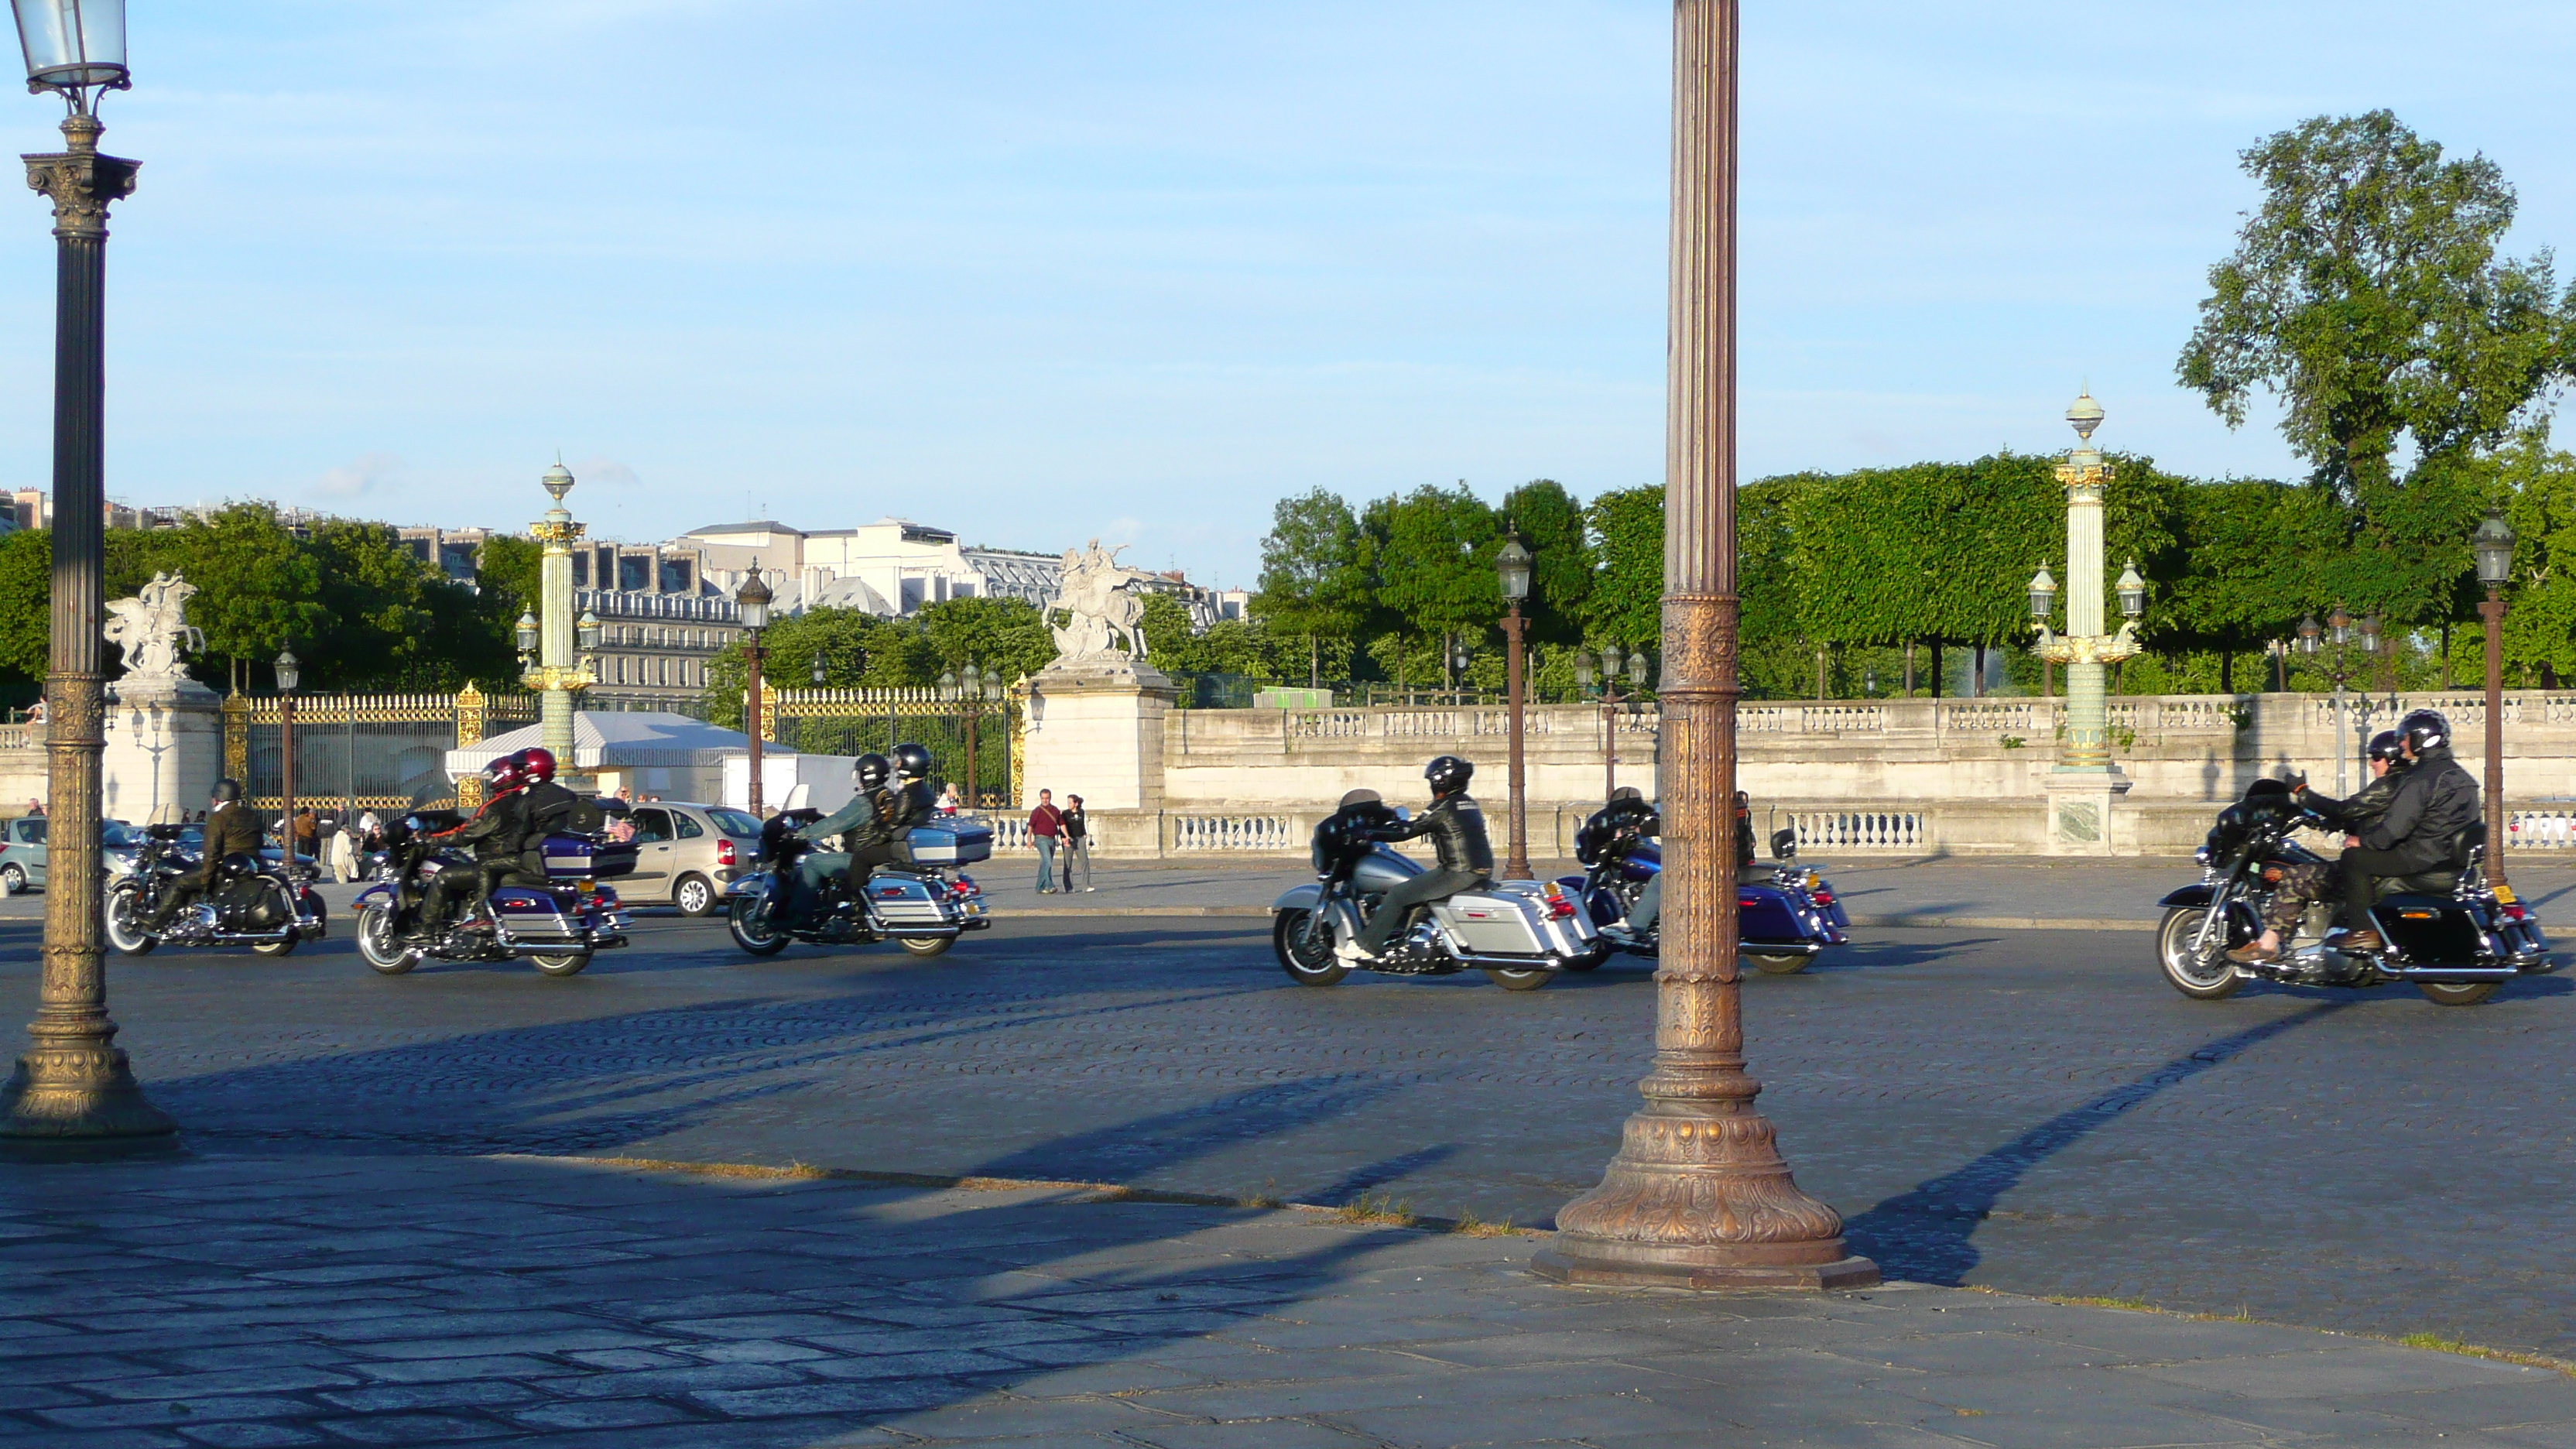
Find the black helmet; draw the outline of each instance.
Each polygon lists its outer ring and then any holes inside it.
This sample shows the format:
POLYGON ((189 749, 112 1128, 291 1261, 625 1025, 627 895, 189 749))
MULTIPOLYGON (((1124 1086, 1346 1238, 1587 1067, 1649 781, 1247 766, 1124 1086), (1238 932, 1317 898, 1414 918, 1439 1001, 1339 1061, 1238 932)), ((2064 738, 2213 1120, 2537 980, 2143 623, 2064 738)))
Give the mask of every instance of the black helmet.
POLYGON ((1463 792, 1474 773, 1474 766, 1466 759, 1453 755, 1443 755, 1430 760, 1423 774, 1437 797, 1463 792))
POLYGON ((2444 715, 2429 709, 2419 709, 2409 713, 2401 720, 2397 732, 2416 755, 2420 755, 2430 750, 2447 747, 2451 742, 2451 729, 2444 715))
POLYGON ((2401 738, 2397 731, 2387 730, 2376 733, 2369 742, 2367 749, 2367 758, 2376 761, 2400 762, 2402 758, 2401 738))
POLYGON ((907 742, 897 745, 892 753, 892 766, 896 774, 913 779, 927 779, 936 767, 935 759, 925 747, 917 743, 907 742))
POLYGON ((882 786, 890 775, 892 766, 886 756, 872 751, 857 757, 853 763, 853 778, 862 790, 873 790, 882 786))
POLYGON ((217 780, 211 792, 211 799, 218 803, 238 803, 243 797, 243 787, 238 780, 228 777, 217 780))

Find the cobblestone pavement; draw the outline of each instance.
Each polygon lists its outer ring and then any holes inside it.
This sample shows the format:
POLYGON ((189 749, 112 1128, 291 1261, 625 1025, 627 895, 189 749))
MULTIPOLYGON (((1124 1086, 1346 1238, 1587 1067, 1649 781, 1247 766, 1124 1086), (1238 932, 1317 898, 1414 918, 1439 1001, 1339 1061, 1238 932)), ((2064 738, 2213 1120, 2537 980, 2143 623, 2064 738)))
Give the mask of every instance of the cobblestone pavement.
MULTIPOLYGON (((1330 1204, 1383 1194, 1432 1214, 1537 1223, 1599 1175, 1648 1059, 1652 986, 1624 964, 1527 994, 1500 992, 1477 975, 1299 990, 1278 974, 1256 922, 1019 919, 930 962, 877 950, 743 958, 715 925, 662 918, 581 977, 548 981, 524 966, 428 969, 390 980, 366 972, 342 936, 284 960, 169 952, 113 966, 113 1002, 148 1087, 206 1150, 575 1153, 1091 1181, 1330 1204)), ((2396 987, 2363 994, 2251 989, 2224 1003, 2189 1002, 2161 984, 2136 934, 1882 931, 1801 975, 1746 984, 1752 1060, 1802 1182, 1849 1216, 1855 1242, 1901 1277, 2035 1293, 2110 1296, 2324 1327, 2445 1336, 2576 1357, 2558 1223, 2576 1170, 2568 981, 2525 980, 2478 1009, 2442 1009, 2396 987)), ((33 926, 0 923, 0 1000, 33 1001, 33 926)))
POLYGON ((1556 1444, 1631 1449, 1684 1445, 1989 1446, 2530 1446, 2576 1443, 2576 1384, 2563 1373, 2291 1329, 2174 1318, 1943 1289, 1718 1297, 1564 1290, 1527 1275, 1528 1237, 1424 1233, 1306 1214, 1088 1201, 1062 1191, 917 1192, 826 1181, 756 1181, 578 1166, 559 1159, 309 1155, 15 1170, 0 1178, 1 1443, 94 1449, 537 1442, 563 1449, 733 1449, 938 1443, 1193 1449, 1556 1444))

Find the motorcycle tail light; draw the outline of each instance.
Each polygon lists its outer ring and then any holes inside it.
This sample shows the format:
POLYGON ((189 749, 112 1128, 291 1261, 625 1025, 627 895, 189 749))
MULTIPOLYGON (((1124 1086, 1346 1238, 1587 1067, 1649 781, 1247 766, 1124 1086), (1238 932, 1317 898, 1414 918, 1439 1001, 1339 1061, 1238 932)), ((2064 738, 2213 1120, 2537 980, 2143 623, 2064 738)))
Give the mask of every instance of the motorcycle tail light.
POLYGON ((729 839, 719 839, 716 845, 716 862, 721 867, 732 867, 737 864, 735 843, 729 839))
POLYGON ((2525 906, 2518 902, 2504 903, 2503 911, 2507 919, 2518 922, 2528 919, 2528 912, 2525 906))
POLYGON ((1830 906, 1835 902, 1830 890, 1819 888, 1812 893, 1813 900, 1819 905, 1830 906))

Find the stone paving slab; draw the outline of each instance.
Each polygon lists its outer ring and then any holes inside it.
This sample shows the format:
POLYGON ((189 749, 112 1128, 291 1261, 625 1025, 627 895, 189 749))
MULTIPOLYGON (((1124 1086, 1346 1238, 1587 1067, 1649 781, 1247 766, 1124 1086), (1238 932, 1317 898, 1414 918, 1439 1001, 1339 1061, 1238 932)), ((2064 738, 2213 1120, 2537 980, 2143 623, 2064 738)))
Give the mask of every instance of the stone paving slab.
POLYGON ((1533 1235, 1435 1233, 1328 1212, 1152 1205, 1059 1188, 933 1190, 807 1178, 631 1169, 528 1156, 365 1157, 204 1153, 172 1160, 0 1169, 0 1213, 28 1230, 0 1248, 0 1319, 20 1326, 0 1411, 0 1445, 185 1446, 518 1443, 626 1449, 962 1444, 1190 1449, 1552 1445, 1580 1449, 1707 1444, 2110 1449, 2114 1446, 2535 1445, 2576 1443, 2576 1380, 2558 1371, 2267 1325, 2190 1319, 1914 1285, 1817 1296, 1582 1291, 1546 1285, 1526 1272, 1533 1235), (488 1276, 544 1309, 512 1315, 440 1287, 454 1246, 505 1239, 530 1211, 636 1248, 617 1264, 525 1263, 488 1276), (274 1254, 168 1282, 168 1260, 210 1214, 276 1231, 274 1254), (148 1295, 171 1338, 111 1366, 84 1350, 83 1312, 148 1295), (341 1310, 353 1294, 378 1311, 360 1334, 298 1301, 341 1310), (222 1350, 185 1346, 200 1321, 235 1340, 222 1350), (330 1272, 351 1258, 415 1271, 351 1276, 330 1272), (452 1353, 451 1345, 507 1338, 508 1352, 452 1353))

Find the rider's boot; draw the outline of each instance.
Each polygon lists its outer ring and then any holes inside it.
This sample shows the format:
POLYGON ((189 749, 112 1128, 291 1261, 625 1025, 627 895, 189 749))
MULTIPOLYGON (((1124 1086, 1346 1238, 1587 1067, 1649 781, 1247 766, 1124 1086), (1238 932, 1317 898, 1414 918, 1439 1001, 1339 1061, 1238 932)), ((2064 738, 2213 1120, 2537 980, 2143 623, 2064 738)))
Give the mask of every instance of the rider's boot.
POLYGON ((1334 953, 1337 960, 1347 964, 1365 963, 1374 958, 1361 943, 1357 936, 1337 938, 1334 948, 1334 953))

